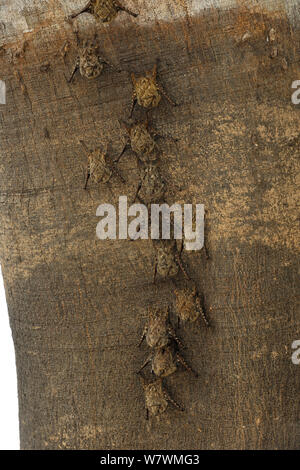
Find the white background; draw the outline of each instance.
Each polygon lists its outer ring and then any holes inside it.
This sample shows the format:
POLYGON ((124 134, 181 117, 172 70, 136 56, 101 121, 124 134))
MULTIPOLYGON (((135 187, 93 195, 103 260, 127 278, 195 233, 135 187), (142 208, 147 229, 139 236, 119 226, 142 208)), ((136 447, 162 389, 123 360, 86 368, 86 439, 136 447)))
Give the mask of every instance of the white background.
POLYGON ((15 357, 11 331, 9 324, 2 274, 0 269, 0 375, 1 379, 0 384, 0 450, 12 450, 19 449, 19 433, 18 414, 17 391, 17 383, 15 361, 15 357))

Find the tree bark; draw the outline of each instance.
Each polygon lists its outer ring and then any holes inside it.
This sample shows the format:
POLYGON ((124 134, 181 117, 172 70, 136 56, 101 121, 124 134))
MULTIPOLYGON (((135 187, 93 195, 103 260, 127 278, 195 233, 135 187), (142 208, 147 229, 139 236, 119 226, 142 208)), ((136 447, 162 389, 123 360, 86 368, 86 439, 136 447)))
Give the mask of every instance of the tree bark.
POLYGON ((107 68, 98 80, 86 81, 78 74, 72 84, 67 82, 76 58, 76 38, 65 17, 85 2, 21 1, 5 1, 0 10, 1 79, 7 84, 6 105, 0 105, 1 167, 1 261, 17 361, 21 449, 299 449, 299 367, 291 363, 292 341, 300 339, 297 280, 299 255, 298 214, 300 117, 298 107, 291 104, 292 82, 300 78, 297 1, 205 2, 205 10, 197 0, 123 0, 129 8, 141 12, 137 20, 123 13, 107 27, 85 14, 74 21, 82 38, 92 37, 96 30, 104 56, 124 71, 120 73, 107 68), (140 74, 151 68, 159 57, 159 80, 180 105, 174 109, 165 101, 151 113, 151 124, 160 132, 178 137, 177 143, 161 139, 161 169, 171 187, 181 187, 168 200, 203 203, 207 209, 206 238, 210 259, 206 260, 202 253, 186 253, 184 259, 203 296, 213 326, 209 330, 186 324, 179 333, 187 347, 185 357, 199 373, 198 380, 180 370, 165 382, 172 396, 186 408, 184 414, 170 408, 160 421, 145 419, 143 394, 136 372, 149 352, 137 346, 149 304, 166 305, 173 302, 172 284, 164 281, 152 286, 152 250, 150 241, 102 240, 96 239, 97 205, 107 202, 117 205, 120 194, 133 198, 139 179, 135 156, 129 153, 118 166, 128 182, 124 185, 114 178, 111 185, 90 184, 87 192, 83 188, 87 161, 78 140, 84 140, 91 149, 108 142, 112 156, 121 151, 125 137, 118 121, 128 115, 132 90, 130 72, 140 74), (274 43, 266 40, 272 27, 277 34, 274 43))

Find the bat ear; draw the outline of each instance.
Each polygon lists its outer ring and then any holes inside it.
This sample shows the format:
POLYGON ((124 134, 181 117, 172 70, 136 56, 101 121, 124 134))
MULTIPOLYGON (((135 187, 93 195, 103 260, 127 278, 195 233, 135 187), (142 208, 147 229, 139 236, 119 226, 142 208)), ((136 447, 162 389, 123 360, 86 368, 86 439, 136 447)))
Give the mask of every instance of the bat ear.
POLYGON ((156 79, 157 75, 157 62, 156 62, 153 68, 152 72, 152 76, 154 80, 156 79))
POLYGON ((145 388, 147 384, 146 378, 145 377, 142 371, 138 371, 140 372, 137 372, 137 374, 139 377, 143 387, 145 388))
POLYGON ((198 295, 196 283, 193 282, 192 285, 192 291, 194 295, 198 295))
POLYGON ((137 82, 136 83, 136 78, 134 73, 131 73, 131 79, 134 86, 135 86, 137 82))
POLYGON ((108 155, 109 143, 108 145, 107 141, 103 147, 103 151, 104 155, 108 155))

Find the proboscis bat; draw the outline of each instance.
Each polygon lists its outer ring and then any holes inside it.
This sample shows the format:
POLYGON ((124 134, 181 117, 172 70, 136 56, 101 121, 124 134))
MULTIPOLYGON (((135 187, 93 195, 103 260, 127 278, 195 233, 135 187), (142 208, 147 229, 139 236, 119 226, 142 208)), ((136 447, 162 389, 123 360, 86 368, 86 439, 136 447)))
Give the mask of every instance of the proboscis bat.
POLYGON ((144 328, 142 336, 139 345, 140 346, 145 338, 147 345, 151 348, 158 348, 166 346, 170 341, 171 338, 176 341, 176 343, 182 346, 181 341, 177 337, 176 333, 170 321, 168 308, 159 308, 149 308, 148 316, 148 320, 144 328))
POLYGON ((124 178, 120 174, 115 165, 107 161, 107 148, 104 150, 98 149, 90 151, 85 144, 82 140, 80 141, 87 155, 88 159, 87 174, 84 188, 86 190, 89 179, 93 179, 97 183, 108 183, 114 173, 115 173, 124 184, 125 182, 124 178))
POLYGON ((118 161, 126 151, 130 148, 137 156, 141 161, 145 163, 155 161, 158 157, 158 149, 148 124, 148 120, 145 121, 135 122, 132 126, 122 123, 127 133, 130 141, 126 143, 121 153, 118 158, 118 161))
POLYGON ((168 239, 153 239, 152 242, 154 248, 155 254, 154 273, 154 277, 153 281, 155 284, 156 280, 157 274, 161 276, 164 279, 171 278, 175 277, 178 273, 180 268, 183 273, 186 279, 190 280, 190 278, 183 263, 181 259, 181 252, 178 250, 176 240, 172 238, 168 239))
POLYGON ((126 131, 129 138, 124 147, 118 158, 118 161, 126 151, 130 149, 135 153, 139 160, 140 160, 144 163, 150 163, 158 159, 159 150, 156 143, 155 139, 162 137, 171 139, 175 141, 179 140, 166 135, 162 135, 155 131, 154 129, 150 128, 148 118, 144 121, 136 121, 131 125, 127 125, 124 121, 122 124, 126 131))
POLYGON ((146 380, 144 376, 140 374, 141 379, 145 397, 146 418, 148 421, 149 414, 155 416, 159 416, 165 412, 167 408, 169 403, 170 403, 176 408, 181 411, 184 411, 183 407, 180 405, 173 399, 170 396, 163 387, 163 383, 161 378, 157 378, 154 380, 146 380))
POLYGON ((86 40, 81 43, 79 40, 77 34, 78 54, 76 59, 74 68, 70 77, 68 81, 69 83, 74 79, 75 73, 79 70, 81 76, 89 80, 94 79, 100 76, 104 68, 104 65, 107 65, 112 68, 116 69, 116 67, 114 66, 100 55, 98 46, 95 39, 93 41, 89 40, 86 40))
POLYGON ((207 318, 198 293, 195 284, 183 287, 176 287, 174 291, 175 297, 175 307, 176 313, 178 317, 178 325, 180 321, 185 322, 189 321, 194 322, 200 319, 200 315, 207 326, 211 326, 207 318))
MULTIPOLYGON (((183 238, 177 241, 178 250, 182 252, 184 250, 189 251, 188 244, 190 243, 190 239, 185 232, 186 228, 185 227, 185 217, 182 224, 183 234, 183 238)), ((197 224, 201 224, 201 219, 197 222, 196 207, 197 205, 194 201, 193 203, 188 205, 192 205, 192 211, 193 209, 192 216, 191 225, 192 233, 191 238, 195 237, 195 233, 199 230, 199 226, 197 229, 197 224)), ((207 216, 208 211, 205 208, 204 213, 204 240, 203 249, 201 249, 204 254, 206 259, 209 260, 210 258, 206 242, 208 221, 207 216)), ((182 205, 182 206, 187 203, 183 200, 177 200, 176 203, 182 205)))
POLYGON ((132 103, 130 113, 130 117, 132 116, 134 108, 137 103, 142 107, 148 110, 154 108, 158 106, 161 100, 161 95, 165 96, 169 103, 176 107, 176 104, 167 94, 161 85, 157 81, 157 64, 155 64, 153 70, 148 72, 143 76, 136 78, 134 73, 131 74, 131 77, 133 85, 133 90, 132 103))
POLYGON ((132 16, 137 17, 138 15, 122 5, 118 0, 90 0, 83 8, 69 16, 71 19, 76 17, 81 14, 86 12, 92 14, 96 19, 105 23, 109 23, 117 16, 120 11, 123 11, 132 16))
POLYGON ((164 180, 161 175, 159 168, 155 163, 149 163, 151 164, 140 166, 141 178, 135 196, 134 201, 138 198, 142 203, 147 205, 154 203, 159 203, 163 201, 164 196, 166 188, 166 184, 164 180))
POLYGON ((166 377, 172 374, 177 370, 178 364, 181 364, 184 368, 197 377, 198 375, 187 363, 180 353, 178 351, 177 345, 173 341, 163 347, 154 349, 148 357, 142 366, 139 372, 145 368, 151 362, 151 369, 154 374, 158 377, 166 377))

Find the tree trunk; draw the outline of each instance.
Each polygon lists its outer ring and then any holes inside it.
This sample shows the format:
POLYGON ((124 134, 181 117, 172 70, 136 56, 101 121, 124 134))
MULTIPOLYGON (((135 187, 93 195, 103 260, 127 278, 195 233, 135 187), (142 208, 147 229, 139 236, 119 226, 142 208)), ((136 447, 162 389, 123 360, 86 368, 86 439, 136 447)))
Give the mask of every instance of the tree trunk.
POLYGON ((72 26, 64 18, 86 2, 78 1, 4 0, 0 13, 1 77, 6 84, 6 105, 0 105, 1 131, 1 261, 17 361, 21 449, 291 449, 299 447, 299 366, 292 363, 292 342, 300 337, 297 307, 297 257, 299 253, 297 190, 299 170, 300 110, 291 103, 292 81, 299 79, 299 23, 296 0, 247 2, 180 0, 122 0, 130 9, 141 12, 137 19, 122 13, 107 27, 85 14, 75 20, 81 38, 92 37, 97 30, 102 54, 123 71, 106 69, 98 79, 87 81, 78 74, 72 83, 67 82, 76 58, 76 41, 72 26), (210 257, 207 261, 201 252, 188 252, 183 257, 203 296, 213 327, 200 329, 191 323, 178 331, 187 347, 183 354, 199 373, 197 380, 181 369, 165 381, 170 394, 186 408, 184 414, 170 407, 160 420, 145 420, 143 391, 135 373, 148 353, 147 347, 137 348, 149 303, 166 306, 174 301, 170 282, 152 283, 152 250, 150 241, 102 240, 96 238, 96 209, 100 203, 118 204, 120 194, 133 198, 140 178, 134 154, 127 153, 118 166, 126 181, 125 185, 114 177, 109 185, 89 184, 87 191, 83 189, 87 161, 78 140, 84 140, 91 149, 108 143, 111 155, 120 153, 126 137, 117 120, 128 117, 132 90, 130 71, 140 74, 151 69, 159 57, 159 80, 180 105, 174 108, 164 100, 151 114, 151 123, 159 132, 177 137, 180 141, 161 140, 161 169, 170 186, 179 188, 168 199, 206 204, 206 240, 210 257))

